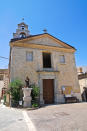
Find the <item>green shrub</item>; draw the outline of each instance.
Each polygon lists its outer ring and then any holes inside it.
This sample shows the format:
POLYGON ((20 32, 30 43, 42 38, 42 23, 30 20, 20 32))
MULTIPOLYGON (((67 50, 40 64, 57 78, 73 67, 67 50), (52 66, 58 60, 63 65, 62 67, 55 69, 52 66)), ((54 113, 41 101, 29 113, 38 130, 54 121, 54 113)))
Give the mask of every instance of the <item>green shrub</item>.
POLYGON ((5 93, 3 97, 4 101, 4 105, 6 102, 6 97, 5 93))
POLYGON ((39 98, 39 93, 40 91, 38 86, 34 84, 30 86, 32 89, 31 95, 32 99, 33 100, 37 100, 35 99, 39 98))
POLYGON ((33 106, 31 107, 38 107, 40 105, 36 103, 35 103, 31 105, 33 106))
POLYGON ((10 91, 9 89, 9 91, 11 95, 13 105, 15 102, 17 106, 19 101, 19 100, 23 98, 21 98, 21 93, 23 85, 21 81, 19 80, 15 80, 11 82, 9 86, 10 91))

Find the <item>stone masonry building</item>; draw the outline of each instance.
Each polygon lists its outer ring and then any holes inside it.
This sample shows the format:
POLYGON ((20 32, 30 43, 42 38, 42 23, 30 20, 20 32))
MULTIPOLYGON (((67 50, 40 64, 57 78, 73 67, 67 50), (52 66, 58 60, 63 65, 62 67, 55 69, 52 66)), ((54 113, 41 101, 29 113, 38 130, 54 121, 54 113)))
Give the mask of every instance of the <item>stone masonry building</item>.
POLYGON ((1 100, 3 93, 2 95, 2 90, 5 89, 9 88, 8 87, 9 81, 9 73, 8 69, 0 69, 0 98, 1 100))
POLYGON ((38 85, 40 89, 40 102, 41 104, 48 103, 46 104, 53 103, 63 103, 65 102, 63 90, 64 91, 66 95, 71 95, 72 91, 74 96, 76 96, 81 102, 81 97, 79 84, 78 82, 77 71, 75 63, 75 59, 74 55, 75 51, 76 51, 74 47, 71 46, 49 34, 45 32, 42 34, 34 35, 30 35, 29 31, 28 30, 28 25, 27 25, 23 22, 19 24, 18 25, 18 30, 17 28, 16 33, 13 34, 13 39, 11 39, 10 44, 10 60, 9 64, 10 74, 10 81, 12 81, 16 79, 20 79, 21 80, 25 83, 25 79, 27 75, 28 76, 30 80, 30 84, 34 84, 34 83, 38 85))

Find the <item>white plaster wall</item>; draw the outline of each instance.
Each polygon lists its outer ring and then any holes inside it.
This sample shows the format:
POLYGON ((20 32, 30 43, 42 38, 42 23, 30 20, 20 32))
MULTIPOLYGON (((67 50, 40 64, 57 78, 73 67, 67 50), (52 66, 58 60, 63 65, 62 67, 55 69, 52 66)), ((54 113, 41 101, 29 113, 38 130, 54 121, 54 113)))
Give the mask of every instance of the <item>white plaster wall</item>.
POLYGON ((83 88, 83 87, 87 87, 87 78, 83 78, 85 79, 80 79, 79 82, 81 93, 82 94, 84 89, 83 88))

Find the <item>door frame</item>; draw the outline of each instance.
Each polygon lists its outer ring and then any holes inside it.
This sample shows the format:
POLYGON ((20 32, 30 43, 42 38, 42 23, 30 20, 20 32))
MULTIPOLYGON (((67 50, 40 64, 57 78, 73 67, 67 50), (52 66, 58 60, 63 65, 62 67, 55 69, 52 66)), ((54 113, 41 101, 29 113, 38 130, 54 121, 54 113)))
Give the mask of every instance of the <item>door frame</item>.
POLYGON ((44 104, 43 95, 43 79, 53 79, 54 81, 54 103, 57 103, 58 99, 58 77, 54 74, 47 73, 45 74, 39 74, 39 80, 40 94, 40 104, 43 105, 44 104))
MULTIPOLYGON (((55 88, 54 83, 54 79, 43 79, 42 81, 46 80, 50 81, 48 80, 52 80, 53 84, 52 89, 53 87, 53 97, 52 95, 53 99, 53 102, 51 104, 53 104, 55 99, 54 98, 54 90, 55 88)), ((43 92, 43 96, 44 98, 44 90, 43 92)), ((44 87, 44 82, 43 84, 43 89, 44 87)), ((49 104, 51 103, 47 103, 49 104)), ((44 100, 45 99, 43 99, 43 100, 44 100)), ((45 104, 45 101, 44 102, 45 104)))

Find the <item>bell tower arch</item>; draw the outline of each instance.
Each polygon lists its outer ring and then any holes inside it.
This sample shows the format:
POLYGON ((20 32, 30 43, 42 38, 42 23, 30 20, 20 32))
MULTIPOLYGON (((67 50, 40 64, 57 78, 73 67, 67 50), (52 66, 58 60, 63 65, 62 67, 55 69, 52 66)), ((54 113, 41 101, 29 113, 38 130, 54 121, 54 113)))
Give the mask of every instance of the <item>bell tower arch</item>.
POLYGON ((28 25, 23 22, 22 21, 19 25, 18 23, 18 28, 16 29, 16 33, 13 33, 13 38, 25 38, 30 35, 30 31, 28 29, 28 25))

